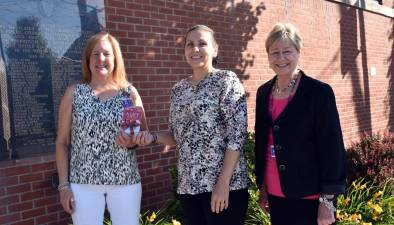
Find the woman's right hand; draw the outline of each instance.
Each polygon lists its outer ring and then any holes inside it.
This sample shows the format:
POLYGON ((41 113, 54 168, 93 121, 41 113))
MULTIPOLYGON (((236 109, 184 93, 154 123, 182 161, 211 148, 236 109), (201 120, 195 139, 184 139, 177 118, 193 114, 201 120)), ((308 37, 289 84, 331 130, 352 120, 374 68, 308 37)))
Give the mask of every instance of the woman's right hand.
POLYGON ((73 194, 71 189, 69 188, 65 188, 61 190, 60 191, 60 201, 62 205, 62 206, 66 213, 72 214, 75 208, 75 202, 73 194))
POLYGON ((115 139, 115 143, 123 147, 129 148, 134 146, 138 143, 135 142, 135 136, 133 135, 129 135, 122 129, 120 129, 115 139))
POLYGON ((267 193, 264 187, 263 186, 260 190, 260 194, 258 202, 261 208, 265 213, 269 213, 269 206, 267 193))

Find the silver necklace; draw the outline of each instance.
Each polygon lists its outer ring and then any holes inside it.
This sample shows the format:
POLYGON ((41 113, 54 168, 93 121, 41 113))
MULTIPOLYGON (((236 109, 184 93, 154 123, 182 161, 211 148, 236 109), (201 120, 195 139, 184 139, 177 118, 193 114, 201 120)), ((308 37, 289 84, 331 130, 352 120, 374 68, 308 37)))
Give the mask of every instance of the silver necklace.
POLYGON ((298 78, 298 74, 296 74, 292 80, 291 80, 287 86, 281 89, 278 84, 278 77, 275 83, 273 88, 273 92, 278 93, 276 94, 280 94, 290 89, 293 90, 294 90, 294 88, 296 84, 298 78))

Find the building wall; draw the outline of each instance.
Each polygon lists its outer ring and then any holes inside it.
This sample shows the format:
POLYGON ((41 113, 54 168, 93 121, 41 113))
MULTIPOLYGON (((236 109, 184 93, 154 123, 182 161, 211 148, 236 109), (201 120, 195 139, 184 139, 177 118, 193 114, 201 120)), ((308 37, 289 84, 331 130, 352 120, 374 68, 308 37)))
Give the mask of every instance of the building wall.
MULTIPOLYGON (((128 75, 141 94, 146 110, 150 131, 167 130, 169 99, 170 89, 177 81, 191 73, 183 57, 183 35, 188 27, 194 24, 205 24, 212 27, 217 33, 220 61, 218 67, 235 71, 244 84, 248 97, 249 130, 253 132, 255 112, 255 92, 260 85, 273 77, 273 72, 269 69, 264 46, 265 37, 276 22, 291 22, 298 27, 304 39, 304 46, 301 53, 300 66, 306 73, 331 85, 335 91, 346 146, 358 138, 360 132, 373 132, 393 129, 394 123, 393 75, 394 71, 394 22, 392 18, 348 6, 334 1, 314 0, 268 0, 262 1, 218 0, 106 0, 106 17, 107 29, 120 40, 128 75), (370 76, 374 67, 377 75, 370 76)), ((0 162, 0 224, 64 224, 68 218, 59 205, 57 193, 51 186, 51 176, 55 169, 53 155, 40 157, 0 162)), ((174 150, 159 146, 137 149, 139 165, 143 186, 143 208, 161 207, 172 195, 172 182, 168 171, 176 162, 176 154, 174 150)), ((382 0, 385 6, 393 8, 394 1, 382 0)))

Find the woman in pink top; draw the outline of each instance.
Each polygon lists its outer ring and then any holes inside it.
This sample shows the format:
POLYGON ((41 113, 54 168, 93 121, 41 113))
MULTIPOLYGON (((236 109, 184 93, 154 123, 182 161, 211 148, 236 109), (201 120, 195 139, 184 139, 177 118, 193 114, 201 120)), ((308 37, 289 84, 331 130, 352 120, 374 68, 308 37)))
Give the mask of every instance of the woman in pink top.
POLYGON ((257 90, 255 135, 256 139, 255 151, 256 161, 256 179, 261 195, 260 203, 263 209, 270 211, 272 225, 327 225, 335 222, 335 196, 345 190, 344 148, 342 134, 333 91, 329 85, 307 76, 298 66, 302 44, 300 35, 293 25, 278 23, 273 28, 266 41, 266 48, 270 67, 277 75, 257 90))

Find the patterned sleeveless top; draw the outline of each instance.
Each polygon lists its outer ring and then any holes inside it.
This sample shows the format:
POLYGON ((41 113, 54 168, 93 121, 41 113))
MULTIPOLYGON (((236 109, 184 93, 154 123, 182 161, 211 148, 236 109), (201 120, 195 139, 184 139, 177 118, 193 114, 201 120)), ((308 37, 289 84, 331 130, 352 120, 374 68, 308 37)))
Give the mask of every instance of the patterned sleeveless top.
POLYGON ((70 182, 74 183, 83 184, 114 185, 128 185, 140 182, 140 176, 138 170, 136 156, 134 150, 129 150, 116 144, 115 139, 120 127, 123 107, 121 100, 122 96, 130 97, 131 93, 131 87, 129 86, 124 90, 120 91, 117 95, 104 101, 95 96, 92 89, 89 84, 77 84, 74 93, 72 115, 71 147, 70 170, 70 182))

